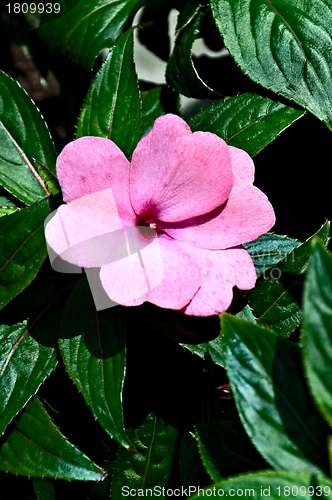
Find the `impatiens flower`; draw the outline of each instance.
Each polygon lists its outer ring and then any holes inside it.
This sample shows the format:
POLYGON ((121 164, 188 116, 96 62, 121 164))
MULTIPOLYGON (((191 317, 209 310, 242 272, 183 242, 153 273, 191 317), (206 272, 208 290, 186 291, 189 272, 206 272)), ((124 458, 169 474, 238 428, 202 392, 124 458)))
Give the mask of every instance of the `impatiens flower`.
POLYGON ((97 137, 83 137, 67 145, 57 159, 57 172, 66 205, 62 205, 46 228, 46 238, 49 245, 64 260, 85 268, 100 268, 100 280, 108 296, 115 302, 126 305, 138 305, 146 301, 192 315, 205 316, 221 313, 230 306, 234 286, 244 290, 254 287, 257 275, 252 261, 242 244, 255 239, 270 229, 275 221, 274 211, 266 196, 253 185, 254 167, 252 160, 244 151, 227 145, 225 141, 210 132, 192 132, 187 124, 180 117, 170 114, 157 118, 151 131, 137 145, 130 163, 121 151, 111 140, 97 137), (86 240, 95 242, 92 246, 83 247, 86 240), (150 237, 138 227, 150 229, 150 237), (135 243, 142 253, 140 258, 135 247, 135 243), (123 248, 128 248, 127 258, 123 253, 123 248))

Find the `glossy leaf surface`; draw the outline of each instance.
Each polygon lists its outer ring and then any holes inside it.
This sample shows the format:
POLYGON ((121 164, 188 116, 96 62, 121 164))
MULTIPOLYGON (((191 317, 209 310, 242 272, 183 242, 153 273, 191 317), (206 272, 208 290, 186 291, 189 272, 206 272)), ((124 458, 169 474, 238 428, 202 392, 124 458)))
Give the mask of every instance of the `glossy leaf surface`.
POLYGON ((35 398, 29 404, 18 421, 14 430, 0 449, 0 470, 31 477, 54 477, 66 480, 85 480, 100 481, 103 476, 103 471, 64 437, 58 429, 52 422, 49 416, 39 400, 35 398))
POLYGON ((268 330, 254 324, 224 313, 221 321, 224 336, 227 371, 241 420, 246 431, 254 445, 271 466, 277 469, 284 469, 315 474, 326 474, 328 470, 327 447, 327 429, 310 396, 302 371, 300 347, 268 330))
POLYGON ((0 161, 0 184, 21 201, 29 205, 51 194, 34 163, 35 159, 48 167, 50 172, 55 172, 55 152, 52 140, 44 120, 35 105, 27 94, 18 83, 4 73, 0 72, 0 138, 1 142, 0 161))
MULTIPOLYGON (((133 487, 137 491, 141 489, 159 487, 162 493, 162 488, 167 486, 171 471, 172 461, 177 435, 177 431, 170 425, 168 425, 154 414, 150 413, 145 419, 141 426, 135 429, 128 429, 128 435, 137 449, 136 453, 120 449, 117 457, 111 485, 111 496, 118 499, 133 487)), ((161 493, 160 498, 167 498, 161 493)))
POLYGON ((5 217, 0 218, 0 309, 2 308, 28 285, 36 275, 44 261, 47 255, 47 251, 44 234, 44 223, 46 218, 56 206, 58 199, 48 198, 24 209, 5 217))
POLYGON ((313 253, 309 269, 306 280, 304 298, 304 315, 302 332, 304 363, 308 380, 312 394, 319 408, 326 419, 331 426, 332 420, 332 406, 331 402, 332 380, 332 264, 332 258, 331 254, 327 252, 321 242, 318 239, 313 241, 313 253))
POLYGON ((140 96, 133 58, 133 30, 131 29, 122 35, 110 52, 91 86, 83 107, 78 121, 76 138, 84 136, 97 136, 111 139, 127 156, 131 154, 141 136, 142 117, 140 96))
POLYGON ((89 406, 93 414, 105 431, 128 449, 131 444, 124 430, 122 406, 122 391, 125 372, 125 322, 124 309, 120 307, 115 307, 96 312, 91 292, 84 275, 77 284, 67 302, 62 315, 59 334, 59 346, 67 371, 89 406))
POLYGON ((235 0, 231 2, 224 0, 211 0, 211 7, 218 27, 231 54, 244 73, 248 74, 253 80, 281 95, 296 102, 307 109, 332 128, 332 98, 329 90, 331 86, 332 56, 332 13, 330 0, 317 0, 313 2, 298 0, 284 1, 280 0, 266 1, 235 0))
POLYGON ((277 101, 254 94, 246 93, 241 95, 237 95, 203 110, 194 116, 189 122, 190 127, 194 130, 208 131, 214 133, 222 138, 230 145, 244 150, 252 157, 257 154, 271 142, 284 130, 301 117, 305 113, 277 101))

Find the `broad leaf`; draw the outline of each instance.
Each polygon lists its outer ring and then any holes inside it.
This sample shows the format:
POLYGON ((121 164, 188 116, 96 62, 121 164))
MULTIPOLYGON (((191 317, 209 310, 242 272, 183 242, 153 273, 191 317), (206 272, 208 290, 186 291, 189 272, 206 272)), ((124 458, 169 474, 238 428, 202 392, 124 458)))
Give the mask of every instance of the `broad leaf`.
POLYGON ((138 10, 145 2, 145 0, 79 0, 73 8, 62 15, 54 19, 44 23, 39 29, 41 38, 54 50, 68 53, 75 62, 88 69, 93 67, 95 58, 99 55, 103 48, 112 47, 121 34, 125 26, 131 21, 138 10))
POLYGON ((199 130, 212 132, 224 139, 230 145, 244 150, 252 157, 261 151, 283 131, 304 114, 303 112, 281 103, 255 94, 246 93, 241 95, 237 95, 203 110, 190 119, 189 124, 192 130, 199 130))
POLYGON ((185 432, 182 439, 181 443, 180 452, 180 465, 181 479, 184 486, 186 488, 191 485, 196 484, 201 484, 202 480, 206 474, 202 461, 199 454, 197 439, 193 435, 191 432, 185 432))
POLYGON ((255 240, 251 242, 243 244, 244 248, 248 251, 254 263, 256 271, 259 276, 267 270, 273 267, 281 261, 289 254, 299 246, 300 242, 294 239, 272 233, 266 233, 255 240))
POLYGON ((222 421, 209 424, 200 424, 196 429, 197 440, 201 457, 206 469, 212 480, 216 482, 222 479, 222 477, 227 477, 238 473, 255 470, 263 462, 256 451, 257 457, 253 451, 253 447, 239 422, 225 421, 222 421))
POLYGON ((142 91, 142 104, 143 124, 142 135, 144 136, 151 130, 155 120, 160 116, 169 113, 177 114, 179 110, 178 107, 178 94, 165 85, 161 86, 156 86, 148 90, 142 91))
POLYGON ((52 477, 67 480, 85 480, 100 481, 104 475, 102 469, 95 464, 66 439, 52 422, 49 416, 38 399, 34 398, 29 404, 18 421, 14 430, 8 437, 0 449, 0 469, 12 473, 32 477, 52 477))
POLYGON ((128 449, 131 444, 124 430, 122 406, 122 391, 125 372, 125 322, 124 309, 119 306, 96 312, 91 292, 86 279, 83 275, 68 300, 62 315, 59 333, 59 345, 67 371, 86 401, 95 417, 108 434, 128 449))
POLYGON ((221 98, 220 94, 207 86, 199 76, 195 68, 191 55, 193 44, 197 37, 202 15, 200 11, 189 25, 182 29, 178 35, 176 40, 175 47, 167 65, 166 76, 168 84, 178 92, 186 96, 199 99, 208 97, 215 98, 221 98))
POLYGON ((154 414, 150 413, 145 419, 141 426, 135 429, 128 429, 128 435, 137 449, 137 453, 125 451, 122 447, 118 453, 112 478, 111 493, 111 498, 120 498, 133 488, 137 491, 137 497, 143 496, 139 491, 148 488, 153 488, 157 487, 160 492, 159 498, 166 498, 165 494, 162 494, 162 489, 167 487, 170 476, 176 439, 177 439, 177 431, 154 414))
POLYGON ((129 157, 140 138, 142 122, 140 96, 133 58, 133 29, 130 29, 120 37, 106 59, 91 86, 78 121, 76 138, 89 135, 109 138, 129 157))
POLYGON ((4 322, 8 323, 12 326, 0 325, 0 436, 14 417, 37 391, 39 387, 50 374, 57 364, 57 352, 56 345, 60 314, 62 303, 61 297, 66 290, 61 280, 53 280, 47 277, 42 280, 36 281, 6 307, 2 314, 4 322))
POLYGON ((28 205, 43 198, 51 193, 35 165, 35 160, 47 166, 48 171, 55 172, 55 152, 53 143, 46 125, 39 111, 21 86, 4 73, 0 72, 0 140, 2 145, 0 153, 0 184, 16 197, 28 205))
POLYGON ((218 27, 231 54, 244 73, 248 74, 253 80, 281 95, 296 102, 307 109, 332 128, 332 96, 330 90, 332 83, 332 13, 330 0, 317 0, 313 2, 305 2, 298 0, 283 1, 277 0, 270 1, 260 0, 253 2, 249 0, 211 0, 211 7, 218 27))
POLYGON ((304 314, 302 334, 304 362, 306 373, 312 394, 320 410, 331 426, 332 422, 332 403, 331 399, 332 385, 332 255, 326 252, 325 247, 317 240, 313 240, 313 253, 309 270, 306 278, 303 307, 304 307, 304 314))
POLYGON ((0 309, 2 308, 28 285, 35 277, 46 257, 47 251, 44 234, 44 222, 46 218, 56 207, 58 200, 57 198, 47 198, 29 207, 14 213, 8 216, 0 218, 0 309))
POLYGON ((222 367, 225 367, 225 362, 223 350, 223 339, 219 334, 216 338, 208 342, 196 344, 189 344, 181 343, 182 346, 190 351, 204 359, 208 360, 222 367))
MULTIPOLYGON (((204 497, 218 496, 239 498, 242 497, 249 497, 258 500, 262 500, 268 498, 272 500, 279 500, 283 498, 311 500, 313 498, 321 497, 325 499, 332 499, 332 482, 328 479, 321 476, 317 477, 310 474, 305 474, 298 472, 270 471, 248 474, 230 478, 226 480, 213 484, 191 497, 194 500, 204 497)), ((195 493, 195 488, 197 493, 197 486, 193 488, 189 493, 195 493)))
MULTIPOLYGON (((249 305, 253 309, 253 313, 259 323, 278 333, 283 336, 288 337, 300 324, 302 318, 301 299, 304 275, 307 269, 310 260, 311 252, 311 238, 286 255, 282 261, 270 269, 265 271, 253 290, 249 294, 249 305)), ((323 240, 327 246, 329 238, 329 224, 327 221, 317 233, 323 240)), ((282 244, 280 250, 283 251, 282 244)), ((286 250, 287 242, 284 249, 286 250)))
POLYGON ((221 319, 224 336, 227 371, 239 414, 245 429, 254 445, 271 466, 277 469, 283 469, 314 474, 328 473, 327 440, 328 431, 309 394, 302 371, 300 347, 268 330, 254 324, 229 315, 225 313, 221 319))

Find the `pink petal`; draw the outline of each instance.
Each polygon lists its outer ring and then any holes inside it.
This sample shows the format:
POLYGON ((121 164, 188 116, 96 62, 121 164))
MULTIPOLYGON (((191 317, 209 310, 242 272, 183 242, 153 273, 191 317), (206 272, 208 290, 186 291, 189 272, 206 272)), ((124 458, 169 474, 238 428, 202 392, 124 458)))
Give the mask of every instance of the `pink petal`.
POLYGON ((63 198, 66 203, 92 193, 111 188, 121 218, 129 224, 136 224, 136 218, 131 206, 129 198, 129 180, 130 164, 120 149, 110 140, 98 137, 83 137, 68 144, 62 151, 57 160, 57 173, 63 194, 63 198))
POLYGON ((228 148, 225 142, 216 135, 206 132, 191 132, 187 124, 179 117, 170 114, 158 118, 149 134, 140 141, 133 154, 130 181, 130 199, 135 212, 141 221, 149 222, 158 221, 176 222, 185 219, 201 215, 214 209, 226 201, 231 190, 233 179, 228 148))
POLYGON ((144 234, 137 228, 127 228, 131 230, 127 234, 129 242, 129 248, 131 252, 136 251, 124 259, 106 265, 101 268, 100 277, 103 288, 112 300, 120 304, 127 305, 139 305, 145 301, 146 294, 161 283, 164 277, 163 257, 159 242, 159 238, 155 237, 144 234))
POLYGON ((226 311, 232 302, 234 285, 243 290, 250 289, 254 287, 256 280, 256 272, 252 261, 247 251, 240 247, 217 251, 211 250, 204 250, 191 247, 190 256, 198 262, 204 276, 202 285, 188 306, 184 308, 184 312, 189 315, 204 316, 208 316, 220 313, 226 311))
POLYGON ((160 262, 160 255, 152 251, 141 257, 145 267, 143 273, 137 258, 133 264, 126 264, 125 260, 112 265, 101 267, 101 279, 104 288, 111 299, 125 305, 138 305, 146 300, 161 307, 179 310, 186 306, 193 297, 201 285, 202 277, 199 266, 190 257, 182 244, 164 237, 159 237, 158 242, 160 247, 162 260, 160 262), (133 288, 137 290, 137 298, 134 297, 136 291, 130 292, 133 288), (132 292, 133 300, 128 300, 132 292))
POLYGON ((65 205, 60 206, 55 215, 46 225, 45 234, 48 245, 64 260, 80 267, 99 267, 104 264, 122 258, 128 254, 122 223, 118 213, 111 188, 76 199, 65 205))
POLYGON ((202 275, 198 265, 187 252, 185 246, 179 242, 163 237, 158 238, 162 251, 164 270, 164 278, 160 285, 149 292, 146 297, 146 300, 160 307, 179 310, 186 306, 193 297, 201 285, 202 279, 202 275))
POLYGON ((226 249, 253 240, 268 231, 275 224, 275 217, 273 208, 265 194, 252 185, 254 168, 251 158, 243 151, 229 146, 231 155, 234 178, 234 184, 227 203, 220 210, 220 214, 216 209, 213 219, 210 214, 197 220, 193 220, 176 224, 170 227, 165 224, 161 225, 167 234, 176 239, 198 247, 210 249, 226 249))

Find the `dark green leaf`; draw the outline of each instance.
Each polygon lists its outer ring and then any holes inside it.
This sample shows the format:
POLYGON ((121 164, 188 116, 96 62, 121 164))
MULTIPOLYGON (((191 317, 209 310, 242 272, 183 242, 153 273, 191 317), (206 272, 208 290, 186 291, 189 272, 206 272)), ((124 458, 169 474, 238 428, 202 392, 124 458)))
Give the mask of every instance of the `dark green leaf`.
POLYGON ((225 367, 225 363, 223 349, 223 339, 219 334, 216 338, 208 342, 196 344, 187 344, 181 343, 180 345, 194 353, 204 359, 206 359, 222 367, 225 367))
POLYGON ((332 385, 332 255, 326 252, 325 248, 319 240, 313 239, 313 253, 309 270, 306 278, 303 308, 304 306, 304 316, 302 333, 304 362, 307 378, 314 398, 323 415, 331 426, 332 423, 332 403, 331 399, 332 385))
POLYGON ((38 174, 39 174, 46 187, 47 191, 52 195, 54 195, 60 192, 60 186, 58 182, 57 178, 54 172, 48 168, 48 167, 37 160, 34 159, 34 165, 38 174))
POLYGON ((0 433, 2 434, 11 420, 21 409, 38 389, 41 384, 56 366, 57 360, 56 352, 55 348, 43 345, 36 341, 29 333, 27 320, 24 323, 10 326, 0 325, 0 433))
POLYGON ((276 469, 284 469, 313 474, 329 472, 327 452, 327 438, 328 432, 321 417, 311 399, 302 372, 301 354, 298 346, 264 328, 224 313, 221 320, 224 336, 227 371, 241 420, 251 440, 263 457, 276 469))
POLYGON ((237 95, 203 110, 190 119, 189 124, 192 130, 199 130, 212 132, 224 139, 230 145, 244 150, 252 157, 261 151, 283 131, 304 114, 303 112, 281 103, 255 94, 246 93, 241 95, 237 95))
POLYGON ((57 354, 56 345, 60 314, 62 303, 61 297, 66 290, 61 281, 52 280, 48 277, 37 284, 36 281, 6 307, 2 314, 4 322, 8 322, 12 326, 0 325, 0 436, 12 419, 25 405, 55 367, 57 362, 57 354))
POLYGON ((259 276, 267 270, 273 267, 283 259, 300 245, 300 241, 288 237, 271 233, 266 233, 255 240, 251 242, 243 244, 244 248, 248 251, 254 263, 256 271, 259 276))
POLYGON ((230 478, 207 487, 201 492, 191 497, 194 500, 204 497, 212 496, 215 491, 215 498, 220 496, 237 498, 244 497, 249 497, 258 500, 269 498, 272 500, 279 500, 282 498, 311 500, 313 498, 321 497, 325 499, 332 499, 332 483, 328 478, 314 476, 310 474, 305 474, 298 472, 270 471, 263 472, 234 477, 230 478))
MULTIPOLYGON (((153 489, 155 486, 162 493, 162 488, 167 486, 170 475, 177 436, 177 432, 172 426, 168 425, 154 414, 150 413, 139 428, 135 429, 128 429, 128 434, 133 443, 136 447, 138 452, 129 452, 122 448, 118 452, 112 479, 111 494, 112 498, 121 498, 121 496, 127 496, 126 492, 133 488, 137 491, 136 497, 146 496, 150 493, 140 495, 140 490, 153 489)), ((163 493, 157 496, 161 498, 167 498, 163 493)))
POLYGON ((178 94, 165 85, 166 86, 157 86, 145 91, 142 91, 142 102, 143 124, 142 135, 145 136, 151 129, 155 121, 158 117, 168 113, 172 113, 177 114, 179 110, 177 105, 178 101, 178 94))
POLYGON ((103 478, 103 470, 95 464, 66 439, 52 422, 49 416, 38 399, 34 398, 29 404, 18 421, 14 430, 0 449, 0 469, 16 474, 32 477, 52 477, 66 480, 97 481, 103 478))
POLYGON ((258 464, 261 460, 260 457, 253 454, 252 446, 242 427, 239 422, 225 421, 221 421, 208 424, 201 424, 197 427, 196 434, 201 457, 208 473, 213 481, 220 481, 223 477, 227 477, 231 475, 253 470, 258 468, 254 460, 256 459, 258 464))
MULTIPOLYGON (((263 325, 283 336, 288 337, 300 324, 302 318, 301 303, 301 299, 304 275, 308 266, 311 254, 311 238, 286 255, 283 260, 274 267, 265 271, 253 290, 249 293, 249 304, 258 323, 263 325)), ((329 238, 329 224, 327 221, 317 233, 323 240, 326 245, 329 238)), ((286 250, 287 242, 285 248, 281 243, 281 251, 286 250)))
POLYGON ((178 34, 173 52, 168 63, 166 73, 166 78, 169 85, 178 92, 188 97, 197 98, 221 98, 220 94, 206 85, 199 76, 192 60, 192 47, 199 34, 199 30, 202 14, 198 13, 191 23, 178 34))
POLYGON ((332 83, 331 75, 332 65, 332 12, 330 0, 317 0, 313 2, 305 2, 298 0, 283 1, 279 0, 270 1, 260 0, 253 2, 249 0, 211 0, 211 7, 218 27, 231 54, 244 73, 248 74, 253 80, 281 95, 296 102, 307 109, 332 128, 332 96, 330 90, 332 83))
POLYGON ((141 136, 142 117, 140 96, 133 58, 133 29, 130 29, 119 38, 116 44, 111 50, 91 86, 78 121, 76 138, 89 135, 108 138, 115 142, 125 155, 130 156, 141 136))
POLYGON ((47 127, 38 110, 25 91, 17 83, 4 73, 0 72, 0 138, 2 145, 0 155, 0 184, 16 197, 28 205, 43 198, 50 193, 35 165, 34 159, 47 166, 48 171, 55 172, 55 150, 47 127))
POLYGON ((48 198, 24 209, 5 217, 0 218, 0 309, 2 308, 28 285, 35 277, 46 257, 47 251, 44 234, 44 222, 46 218, 56 207, 57 198, 48 198))
POLYGON ((34 491, 38 500, 56 500, 56 495, 54 485, 48 480, 36 477, 32 479, 32 480, 34 491))
POLYGON ((199 0, 191 0, 190 2, 186 2, 184 3, 180 12, 177 20, 176 31, 180 31, 186 27, 194 18, 198 13, 201 7, 201 1, 199 0))
POLYGON ((125 322, 124 309, 119 306, 96 312, 91 292, 86 279, 83 275, 73 291, 65 306, 61 320, 59 335, 59 345, 67 371, 88 404, 93 414, 105 431, 126 448, 130 447, 131 443, 124 431, 122 404, 122 391, 125 372, 125 322))
POLYGON ((99 55, 103 48, 112 47, 121 34, 125 26, 131 21, 138 10, 145 2, 145 0, 118 0, 114 1, 98 0, 80 0, 73 8, 57 18, 43 24, 39 30, 41 36, 52 49, 68 53, 75 62, 88 69, 93 67, 95 58, 99 55))
POLYGON ((187 488, 191 485, 196 484, 201 484, 201 480, 206 474, 199 454, 198 447, 197 439, 190 432, 186 432, 183 436, 181 443, 180 454, 180 469, 182 482, 185 488, 187 488))
POLYGON ((12 214, 13 213, 21 209, 17 208, 19 207, 5 206, 0 206, 0 217, 1 217, 12 214))

